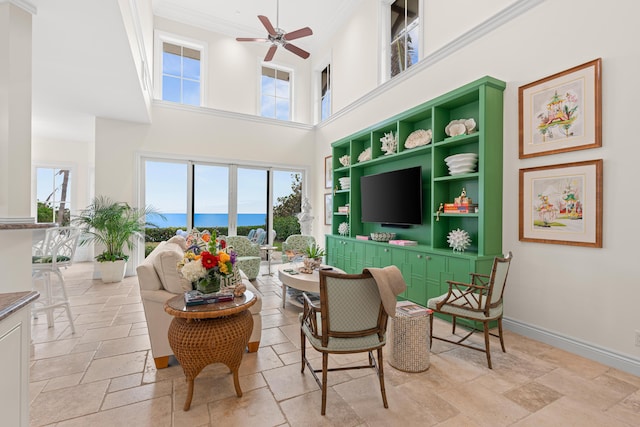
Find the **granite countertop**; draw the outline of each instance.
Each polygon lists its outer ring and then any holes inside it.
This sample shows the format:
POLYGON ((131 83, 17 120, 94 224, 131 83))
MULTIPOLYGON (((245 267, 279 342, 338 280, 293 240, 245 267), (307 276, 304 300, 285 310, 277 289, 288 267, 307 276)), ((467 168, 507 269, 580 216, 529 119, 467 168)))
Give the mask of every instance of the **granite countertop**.
POLYGON ((0 293, 0 321, 4 320, 8 316, 31 303, 39 297, 39 293, 35 291, 21 291, 23 292, 0 293))
POLYGON ((0 223, 0 231, 5 230, 14 230, 37 229, 44 229, 53 227, 57 224, 49 223, 10 223, 4 224, 0 223))

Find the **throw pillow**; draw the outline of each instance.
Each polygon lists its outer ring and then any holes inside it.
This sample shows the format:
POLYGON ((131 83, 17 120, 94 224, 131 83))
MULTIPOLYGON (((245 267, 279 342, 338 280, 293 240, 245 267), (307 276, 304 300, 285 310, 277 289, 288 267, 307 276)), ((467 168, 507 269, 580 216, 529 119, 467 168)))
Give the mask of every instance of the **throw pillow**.
MULTIPOLYGON (((163 285, 164 289, 170 292, 178 294, 192 290, 192 283, 183 278, 177 268, 177 264, 183 259, 184 254, 177 244, 171 244, 172 248, 166 248, 162 251, 154 258, 153 263, 155 269, 163 285)), ((171 245, 168 242, 165 246, 171 245)))

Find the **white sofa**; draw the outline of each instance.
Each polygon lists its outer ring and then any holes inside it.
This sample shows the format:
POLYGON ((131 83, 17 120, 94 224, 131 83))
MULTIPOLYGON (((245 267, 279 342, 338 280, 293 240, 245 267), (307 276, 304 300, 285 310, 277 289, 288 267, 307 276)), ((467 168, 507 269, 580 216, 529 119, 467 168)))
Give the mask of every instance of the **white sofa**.
MULTIPOLYGON (((168 366, 169 358, 173 353, 168 341, 168 329, 173 317, 164 311, 164 305, 167 300, 191 288, 191 283, 182 278, 177 269, 177 263, 183 258, 185 243, 183 238, 176 236, 165 242, 160 243, 137 268, 139 286, 147 323, 153 357, 157 370, 168 366)), ((257 301, 249 310, 253 316, 253 330, 249 340, 248 351, 253 352, 257 351, 260 343, 262 324, 261 314, 262 302, 260 294, 241 271, 242 280, 246 287, 256 295, 257 301)))

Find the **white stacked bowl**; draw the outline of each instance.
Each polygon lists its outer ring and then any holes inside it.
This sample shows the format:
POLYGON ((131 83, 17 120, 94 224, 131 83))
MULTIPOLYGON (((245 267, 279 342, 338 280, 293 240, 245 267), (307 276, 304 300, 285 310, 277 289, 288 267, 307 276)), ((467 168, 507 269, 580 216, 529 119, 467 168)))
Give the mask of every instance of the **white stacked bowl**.
POLYGON ((454 175, 475 172, 478 159, 478 155, 475 153, 462 153, 454 155, 444 158, 449 170, 450 175, 454 175))

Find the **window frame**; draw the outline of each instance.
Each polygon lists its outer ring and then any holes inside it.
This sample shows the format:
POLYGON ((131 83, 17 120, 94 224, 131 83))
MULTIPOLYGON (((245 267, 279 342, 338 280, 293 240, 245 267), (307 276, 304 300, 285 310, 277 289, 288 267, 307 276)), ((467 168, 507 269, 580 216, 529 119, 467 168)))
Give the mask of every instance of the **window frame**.
POLYGON ((333 114, 333 80, 331 66, 331 62, 329 61, 322 66, 320 68, 317 79, 317 86, 318 94, 316 104, 318 111, 317 118, 319 123, 323 122, 329 119, 333 114), (323 86, 323 74, 327 69, 328 88, 326 93, 328 94, 328 115, 325 117, 323 117, 323 102, 324 98, 322 90, 323 86))
MULTIPOLYGON (((206 94, 207 94, 208 68, 208 45, 206 42, 176 35, 165 31, 154 30, 154 97, 159 100, 163 100, 162 86, 163 64, 163 47, 164 43, 168 43, 199 51, 200 53, 200 107, 208 105, 206 94)), ((194 106, 191 104, 187 104, 180 102, 176 104, 194 106)))
MULTIPOLYGON (((75 188, 76 184, 75 182, 77 173, 75 165, 65 164, 33 164, 32 169, 32 210, 35 222, 38 223, 38 169, 49 169, 53 171, 58 170, 69 170, 69 183, 67 189, 67 197, 65 201, 65 209, 68 209, 71 215, 73 215, 72 207, 74 206, 75 200, 75 188)), ((57 219, 55 216, 55 208, 53 214, 53 221, 55 224, 57 219)), ((53 200, 52 204, 59 203, 60 201, 53 200)))
MULTIPOLYGON (((391 22, 391 7, 395 0, 380 0, 380 13, 381 21, 379 42, 380 40, 380 79, 379 83, 381 84, 391 79, 391 22)), ((425 9, 424 4, 424 0, 417 0, 418 4, 418 61, 415 65, 421 61, 424 57, 424 13, 425 9)), ((407 67, 393 77, 401 75, 412 67, 407 67)))
MULTIPOLYGON (((194 212, 194 165, 215 166, 228 168, 229 174, 228 212, 229 216, 228 230, 230 235, 235 235, 237 230, 238 174, 238 169, 253 169, 266 171, 268 178, 266 208, 268 229, 273 229, 273 203, 276 198, 274 194, 274 171, 284 172, 299 173, 302 185, 301 192, 301 201, 308 197, 308 185, 307 178, 309 174, 307 168, 299 165, 276 165, 247 162, 222 162, 211 159, 191 160, 187 157, 166 156, 157 153, 140 155, 137 159, 138 170, 139 206, 146 206, 146 162, 150 162, 183 164, 187 167, 186 200, 187 230, 193 228, 194 212)), ((138 252, 144 257, 144 245, 140 245, 138 252)))
POLYGON ((258 64, 258 74, 257 109, 257 116, 270 119, 281 120, 276 117, 268 117, 262 115, 262 99, 263 95, 262 90, 262 76, 263 78, 262 69, 264 67, 269 68, 284 72, 289 73, 289 112, 287 121, 294 121, 294 90, 295 76, 294 69, 269 62, 265 62, 260 60, 258 64))

